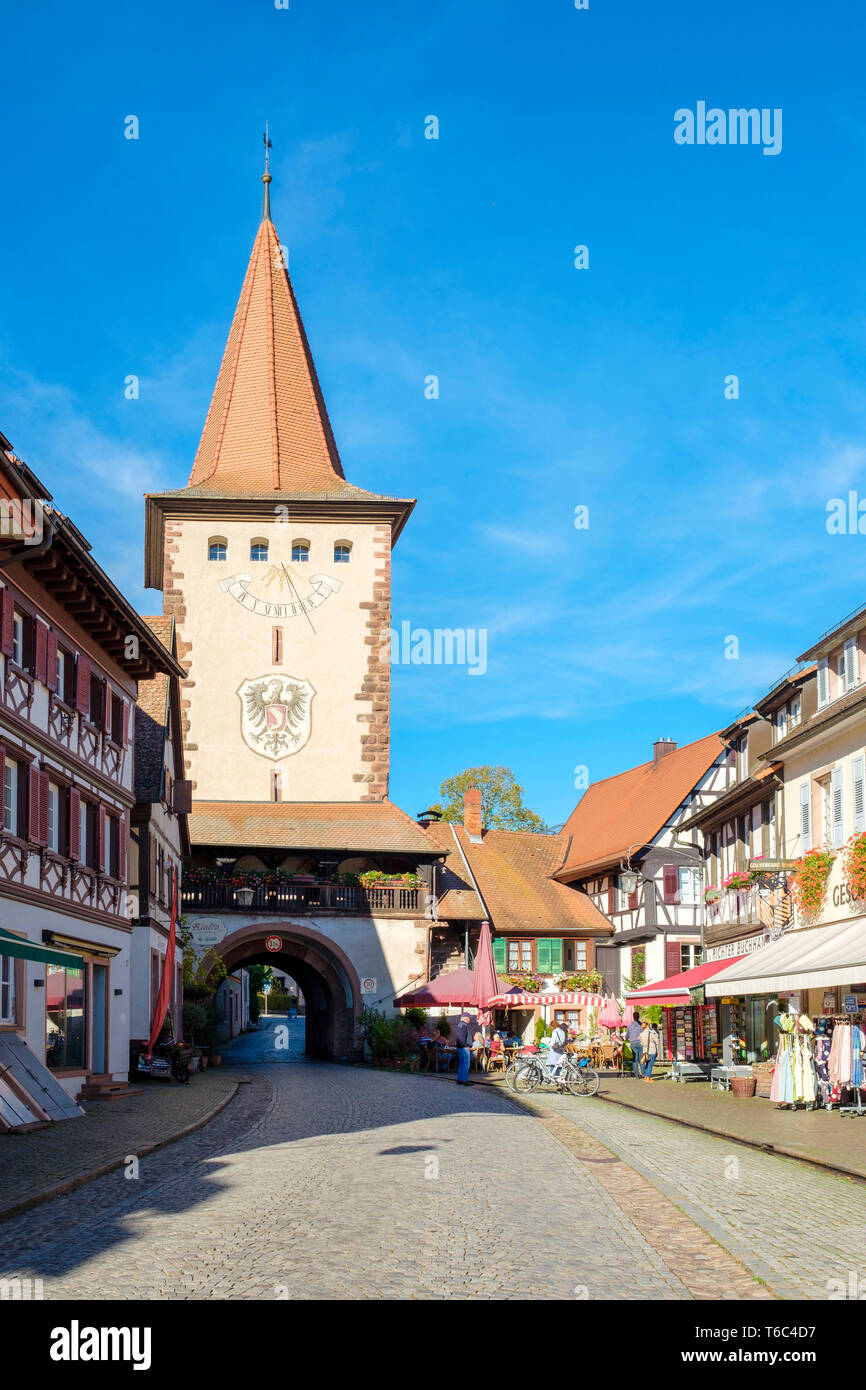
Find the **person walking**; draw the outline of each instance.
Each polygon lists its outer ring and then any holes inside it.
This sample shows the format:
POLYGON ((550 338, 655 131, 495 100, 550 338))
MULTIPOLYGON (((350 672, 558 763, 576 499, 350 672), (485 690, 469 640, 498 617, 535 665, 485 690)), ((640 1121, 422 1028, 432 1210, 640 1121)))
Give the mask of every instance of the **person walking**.
POLYGON ((461 1016, 456 1029, 455 1041, 457 1053, 457 1075, 456 1082, 460 1085, 471 1085, 469 1078, 470 1051, 473 1040, 473 1032, 470 1022, 470 1016, 468 1012, 464 1012, 461 1016))
POLYGON ((653 1079, 651 1075, 654 1062, 661 1049, 660 1034, 654 1024, 647 1020, 644 1024, 641 1031, 640 1043, 644 1056, 643 1079, 651 1083, 653 1079))
POLYGON ((641 1058, 643 1050, 641 1040, 642 1026, 636 1013, 634 1018, 626 1027, 626 1037, 633 1053, 633 1074, 636 1079, 641 1078, 641 1058))
POLYGON ((567 1043, 567 1035, 566 1026, 562 1021, 557 1021, 551 1038, 547 1056, 548 1067, 551 1075, 555 1074, 561 1066, 565 1054, 567 1043))

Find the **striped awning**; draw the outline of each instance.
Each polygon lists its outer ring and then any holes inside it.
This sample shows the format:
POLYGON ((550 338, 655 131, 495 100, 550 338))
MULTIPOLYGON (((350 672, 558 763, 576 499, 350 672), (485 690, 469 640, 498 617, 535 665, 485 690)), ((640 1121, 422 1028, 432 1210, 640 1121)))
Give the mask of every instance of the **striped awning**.
POLYGON ((496 996, 489 1001, 489 1007, 521 1007, 551 1005, 575 1008, 585 1007, 600 1008, 603 1002, 602 996, 593 993, 577 992, 553 993, 521 993, 515 991, 496 996))

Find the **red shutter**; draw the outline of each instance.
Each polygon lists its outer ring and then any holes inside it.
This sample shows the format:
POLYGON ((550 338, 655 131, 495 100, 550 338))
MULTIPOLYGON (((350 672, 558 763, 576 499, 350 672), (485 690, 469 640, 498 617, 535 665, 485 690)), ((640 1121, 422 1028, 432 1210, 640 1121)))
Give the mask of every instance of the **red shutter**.
POLYGON ((0 619, 0 648, 5 656, 11 656, 13 651, 14 629, 14 600, 12 594, 8 587, 2 590, 2 619, 0 619))
POLYGON ((192 806, 192 784, 190 780, 182 779, 175 781, 173 788, 172 809, 176 815, 190 814, 192 806))
POLYGON ((31 765, 28 770, 28 839, 33 843, 39 843, 39 770, 31 765))
POLYGON ((665 865, 663 869, 663 896, 665 904, 671 905, 679 903, 679 882, 678 867, 674 865, 665 865))
POLYGON ((97 812, 96 833, 97 840, 96 853, 96 867, 99 873, 105 872, 106 868, 105 859, 105 832, 106 814, 105 807, 100 805, 97 812))
POLYGON ((122 884, 126 884, 127 834, 127 826, 125 818, 121 818, 118 823, 118 857, 117 876, 122 884))
POLYGON ((665 945, 665 979, 682 973, 680 945, 667 941, 665 945))
POLYGON ((124 748, 128 747, 129 725, 129 714, 130 708, 128 703, 125 699, 121 699, 122 718, 121 727, 121 743, 124 748))
POLYGON ((34 673, 36 680, 47 685, 47 637, 48 631, 44 623, 35 619, 35 644, 34 673))
POLYGON ((46 677, 45 682, 51 691, 56 692, 58 672, 57 665, 57 655, 58 651, 57 636, 54 631, 48 631, 46 645, 46 677))
POLYGON ((81 801, 80 792, 74 788, 70 788, 69 794, 67 838, 67 851, 70 858, 78 861, 82 856, 80 842, 80 809, 81 801))
POLYGON ((90 662, 83 654, 79 653, 76 664, 76 680, 75 705, 80 714, 88 716, 90 712, 90 662))
POLYGON ((628 902, 629 906, 629 909, 635 909, 638 907, 639 899, 639 889, 636 887, 634 891, 630 893, 628 902))
POLYGON ((611 877, 609 881, 608 892, 608 904, 607 908, 608 914, 614 913, 616 909, 616 890, 614 881, 611 877))
POLYGON ((0 802, 0 830, 5 829, 5 764, 6 754, 4 745, 0 744, 0 794, 2 794, 2 802, 0 802))

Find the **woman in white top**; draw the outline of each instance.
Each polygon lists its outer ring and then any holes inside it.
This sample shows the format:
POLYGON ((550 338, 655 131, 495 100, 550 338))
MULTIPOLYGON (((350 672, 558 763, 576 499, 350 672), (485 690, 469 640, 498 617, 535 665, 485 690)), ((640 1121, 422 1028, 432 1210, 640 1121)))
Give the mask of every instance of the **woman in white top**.
POLYGON ((552 1073, 561 1063, 565 1054, 567 1042, 567 1034, 565 1026, 562 1022, 557 1022, 550 1041, 547 1059, 549 1068, 552 1073))

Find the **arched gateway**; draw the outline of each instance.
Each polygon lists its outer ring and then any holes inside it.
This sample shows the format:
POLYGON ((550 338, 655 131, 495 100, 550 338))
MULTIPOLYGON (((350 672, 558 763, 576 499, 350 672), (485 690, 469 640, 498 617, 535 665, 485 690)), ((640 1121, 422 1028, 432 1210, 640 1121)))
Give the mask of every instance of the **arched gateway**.
POLYGON ((271 922, 243 926, 226 936, 220 946, 220 954, 230 973, 250 964, 268 964, 285 971, 297 982, 303 993, 306 1005, 306 1050, 309 1055, 337 1060, 349 1060, 358 1055, 361 1045, 356 1021, 361 1009, 361 985, 355 968, 341 948, 305 924, 278 919, 271 922))

